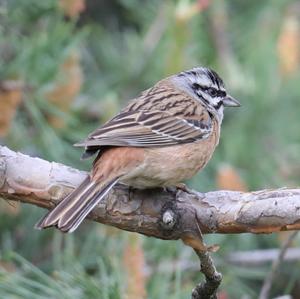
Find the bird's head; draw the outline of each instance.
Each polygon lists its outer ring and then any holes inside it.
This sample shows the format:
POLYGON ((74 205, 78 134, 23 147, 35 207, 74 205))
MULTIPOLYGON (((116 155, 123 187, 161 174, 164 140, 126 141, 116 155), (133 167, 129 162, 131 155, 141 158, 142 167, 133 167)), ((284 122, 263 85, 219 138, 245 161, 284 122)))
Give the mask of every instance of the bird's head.
POLYGON ((197 67, 190 70, 184 71, 177 74, 172 77, 176 85, 195 98, 212 113, 222 120, 223 116, 223 111, 224 107, 239 107, 240 103, 235 99, 227 93, 223 81, 218 74, 214 71, 208 68, 202 67, 197 67))

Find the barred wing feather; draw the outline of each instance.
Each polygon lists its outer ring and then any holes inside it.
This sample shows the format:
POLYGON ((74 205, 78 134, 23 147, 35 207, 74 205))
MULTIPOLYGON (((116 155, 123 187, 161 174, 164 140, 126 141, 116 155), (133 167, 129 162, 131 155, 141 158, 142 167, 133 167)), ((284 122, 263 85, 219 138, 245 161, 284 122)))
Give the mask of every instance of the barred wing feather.
POLYGON ((212 130, 212 125, 211 120, 205 122, 197 120, 178 117, 164 111, 131 111, 121 113, 100 128, 91 133, 86 140, 74 145, 77 146, 83 146, 87 148, 93 148, 101 146, 123 146, 146 147, 158 147, 174 145, 191 142, 202 139, 207 138, 212 130))

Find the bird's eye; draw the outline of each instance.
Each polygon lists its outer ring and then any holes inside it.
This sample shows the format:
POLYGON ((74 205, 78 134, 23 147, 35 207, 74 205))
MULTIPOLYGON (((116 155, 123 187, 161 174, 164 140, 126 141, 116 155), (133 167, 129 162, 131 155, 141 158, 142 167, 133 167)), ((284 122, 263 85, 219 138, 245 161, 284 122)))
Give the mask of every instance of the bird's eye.
POLYGON ((202 87, 197 83, 193 83, 193 88, 196 90, 198 90, 202 87))
POLYGON ((216 97, 218 93, 218 91, 214 88, 209 88, 208 87, 207 92, 211 97, 216 97))

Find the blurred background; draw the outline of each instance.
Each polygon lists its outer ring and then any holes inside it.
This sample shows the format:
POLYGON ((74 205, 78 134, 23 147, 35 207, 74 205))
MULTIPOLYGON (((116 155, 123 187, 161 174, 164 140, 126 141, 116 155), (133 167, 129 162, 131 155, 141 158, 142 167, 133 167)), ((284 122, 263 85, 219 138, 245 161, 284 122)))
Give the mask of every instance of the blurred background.
MULTIPOLYGON (((300 61, 300 1, 284 0, 254 0, 248 1, 226 0, 143 0, 0 0, 0 143, 14 150, 88 170, 92 161, 80 161, 81 150, 72 147, 73 143, 84 138, 90 131, 113 116, 129 100, 165 76, 199 65, 208 66, 216 70, 224 80, 230 93, 242 102, 242 107, 226 111, 220 143, 207 168, 187 183, 191 187, 201 191, 228 189, 245 191, 299 185, 300 169, 299 97, 300 61)), ((190 297, 191 290, 201 278, 198 261, 191 249, 178 242, 162 241, 125 232, 93 223, 84 223, 74 235, 64 235, 54 230, 40 231, 33 230, 33 225, 45 211, 33 206, 8 203, 2 200, 0 206, 0 298, 17 299, 66 298, 137 299, 152 298, 178 299, 190 297)), ((211 235, 204 238, 208 244, 220 244, 220 250, 213 255, 218 268, 225 275, 218 298, 257 298, 266 275, 271 267, 264 250, 260 252, 261 262, 251 263, 247 257, 247 252, 257 249, 263 250, 280 247, 288 235, 281 233, 269 235, 211 235), (247 251, 244 260, 238 262, 232 260, 237 251, 247 251)), ((300 262, 295 260, 282 266, 273 286, 271 296, 290 294, 295 298, 300 298, 300 262)), ((296 248, 300 243, 298 237, 292 245, 296 248)))

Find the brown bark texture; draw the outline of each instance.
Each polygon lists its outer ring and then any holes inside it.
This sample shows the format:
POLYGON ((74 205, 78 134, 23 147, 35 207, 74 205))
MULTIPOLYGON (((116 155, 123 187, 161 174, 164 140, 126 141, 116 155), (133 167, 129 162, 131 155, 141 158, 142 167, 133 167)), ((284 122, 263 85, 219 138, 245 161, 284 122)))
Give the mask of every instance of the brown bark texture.
MULTIPOLYGON (((124 230, 135 232, 162 239, 174 240, 181 239, 196 250, 204 250, 202 239, 202 234, 215 233, 269 233, 287 230, 298 230, 300 226, 300 189, 290 189, 264 190, 252 192, 218 191, 203 193, 193 191, 177 189, 134 190, 122 185, 118 185, 112 191, 97 207, 88 218, 101 223, 114 226, 124 230)), ((77 186, 83 180, 87 173, 75 169, 58 163, 45 161, 39 158, 33 158, 23 154, 14 152, 4 146, 0 146, 0 197, 7 200, 13 200, 36 205, 45 208, 51 208, 77 186)))

